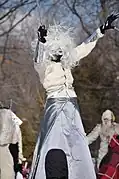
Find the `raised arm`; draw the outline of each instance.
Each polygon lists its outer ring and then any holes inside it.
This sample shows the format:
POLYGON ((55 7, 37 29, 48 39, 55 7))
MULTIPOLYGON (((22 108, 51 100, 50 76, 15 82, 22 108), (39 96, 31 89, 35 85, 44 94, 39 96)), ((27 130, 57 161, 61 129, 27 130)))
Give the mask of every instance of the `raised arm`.
POLYGON ((44 44, 46 41, 45 37, 47 36, 47 30, 46 30, 44 25, 39 27, 37 32, 38 36, 38 38, 33 41, 32 44, 32 48, 34 52, 34 60, 33 58, 35 64, 36 62, 37 64, 40 63, 41 59, 42 60, 44 48, 44 44))
POLYGON ((47 29, 46 31, 45 26, 40 26, 37 32, 38 36, 38 38, 33 41, 31 45, 32 47, 33 52, 34 50, 34 57, 33 59, 34 63, 34 67, 37 72, 38 72, 40 79, 41 83, 42 83, 44 79, 44 75, 45 67, 43 63, 41 62, 43 62, 44 54, 44 44, 46 41, 45 37, 47 34, 47 29))
POLYGON ((89 145, 97 139, 100 134, 101 128, 101 124, 97 124, 95 128, 87 135, 88 143, 89 145))
POLYGON ((96 44, 99 38, 103 37, 105 33, 106 30, 113 29, 116 27, 112 25, 113 24, 111 23, 119 17, 119 14, 113 15, 115 14, 113 14, 109 16, 104 24, 105 25, 100 26, 100 28, 99 28, 84 42, 80 45, 75 48, 78 58, 77 61, 78 61, 83 58, 85 57, 92 51, 96 44))
POLYGON ((102 35, 100 28, 98 28, 92 35, 91 37, 90 37, 84 42, 80 45, 75 48, 78 58, 77 61, 78 61, 83 58, 85 57, 92 51, 96 44, 99 38, 103 37, 104 35, 103 33, 102 35))

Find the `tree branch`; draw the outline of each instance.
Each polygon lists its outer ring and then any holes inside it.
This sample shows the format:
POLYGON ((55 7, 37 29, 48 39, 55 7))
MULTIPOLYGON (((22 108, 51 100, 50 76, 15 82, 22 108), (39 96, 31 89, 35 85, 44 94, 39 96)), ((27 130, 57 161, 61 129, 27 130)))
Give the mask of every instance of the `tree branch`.
POLYGON ((31 3, 35 3, 37 1, 33 1, 29 2, 29 0, 25 0, 24 2, 19 3, 13 7, 10 8, 8 12, 7 12, 3 15, 0 17, 0 20, 4 19, 6 17, 10 14, 17 10, 19 8, 25 5, 27 5, 31 3))
POLYGON ((30 10, 26 15, 25 15, 17 22, 7 31, 4 32, 0 34, 0 37, 4 36, 5 34, 9 33, 20 23, 28 16, 30 15, 30 13, 36 9, 37 5, 36 5, 31 9, 30 10))
POLYGON ((67 6, 73 14, 77 16, 79 19, 83 29, 90 37, 91 34, 89 30, 88 30, 84 24, 84 23, 81 16, 80 16, 75 7, 76 3, 76 0, 74 0, 72 7, 70 6, 67 0, 65 0, 65 2, 67 6))
POLYGON ((6 4, 9 0, 5 0, 4 2, 0 4, 0 8, 2 8, 2 6, 6 4))

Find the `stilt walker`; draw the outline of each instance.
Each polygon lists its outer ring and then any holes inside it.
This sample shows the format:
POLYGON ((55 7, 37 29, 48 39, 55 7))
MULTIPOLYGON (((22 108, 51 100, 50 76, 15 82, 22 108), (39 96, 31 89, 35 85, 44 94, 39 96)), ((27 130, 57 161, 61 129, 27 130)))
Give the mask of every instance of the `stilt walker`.
MULTIPOLYGON (((32 167, 29 179, 46 179, 45 166, 46 157, 48 153, 51 149, 61 149, 66 155, 68 166, 68 179, 96 179, 94 168, 89 150, 85 132, 83 127, 77 102, 77 97, 73 87, 73 78, 71 73, 71 69, 75 67, 79 62, 83 58, 87 56, 92 50, 95 46, 98 39, 103 36, 106 30, 114 28, 111 24, 116 18, 117 20, 118 15, 112 15, 107 18, 106 24, 97 29, 95 33, 87 41, 76 47, 74 40, 71 35, 71 30, 56 24, 49 27, 48 32, 45 28, 45 26, 41 26, 38 30, 38 44, 36 38, 35 42, 32 46, 34 50, 36 49, 34 63, 35 68, 40 76, 40 80, 46 90, 47 94, 46 104, 44 111, 44 118, 41 125, 41 128, 34 153, 32 167), (37 47, 33 45, 37 43, 37 47)), ((50 178, 66 178, 64 177, 56 176, 55 169, 51 169, 55 171, 54 172, 50 178)), ((54 162, 53 158, 50 158, 50 162, 53 163, 54 162)))

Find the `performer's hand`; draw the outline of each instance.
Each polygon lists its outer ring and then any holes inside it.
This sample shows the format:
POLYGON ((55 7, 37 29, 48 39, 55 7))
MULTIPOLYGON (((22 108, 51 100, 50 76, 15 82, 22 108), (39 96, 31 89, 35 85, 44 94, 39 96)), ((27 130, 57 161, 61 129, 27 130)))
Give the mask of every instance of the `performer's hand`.
POLYGON ((37 32, 38 34, 38 40, 43 43, 47 42, 46 41, 45 37, 47 36, 47 30, 46 30, 44 25, 39 27, 37 32))
POLYGON ((108 16, 106 21, 105 24, 100 27, 101 33, 104 34, 106 30, 113 29, 115 28, 115 26, 111 24, 118 18, 119 18, 119 13, 115 14, 111 14, 110 16, 108 16))

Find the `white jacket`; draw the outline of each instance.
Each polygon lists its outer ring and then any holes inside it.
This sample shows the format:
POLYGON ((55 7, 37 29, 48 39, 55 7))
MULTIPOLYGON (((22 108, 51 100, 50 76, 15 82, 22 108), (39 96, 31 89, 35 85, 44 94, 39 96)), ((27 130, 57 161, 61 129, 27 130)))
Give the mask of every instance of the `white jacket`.
POLYGON ((119 124, 114 122, 113 122, 110 128, 104 128, 106 127, 102 124, 97 124, 95 128, 87 135, 88 143, 90 144, 92 143, 100 136, 101 141, 100 146, 98 157, 98 161, 97 161, 98 163, 97 164, 99 168, 99 165, 103 157, 104 157, 108 150, 108 145, 110 141, 110 140, 114 134, 119 134, 119 124))
POLYGON ((14 114, 11 110, 12 114, 12 118, 16 125, 16 128, 15 135, 17 135, 18 139, 18 144, 19 156, 18 154, 19 158, 19 163, 23 163, 21 162, 26 160, 27 159, 23 157, 23 152, 22 139, 22 135, 20 127, 21 124, 23 123, 20 118, 17 117, 16 114, 14 114))
POLYGON ((67 96, 76 97, 76 95, 74 91, 72 86, 73 82, 73 77, 71 73, 71 70, 69 69, 64 69, 63 70, 62 65, 61 63, 51 62, 51 63, 47 68, 45 72, 45 76, 44 80, 43 85, 47 92, 48 97, 55 97, 59 96, 63 97, 67 96))
MULTIPOLYGON (((46 68, 44 72, 44 78, 42 81, 43 85, 46 90, 48 97, 76 97, 76 95, 74 91, 72 86, 73 82, 73 78, 71 73, 71 69, 69 69, 63 68, 61 63, 58 63, 51 61, 49 65, 46 68)), ((95 46, 98 39, 103 36, 100 31, 100 29, 97 29, 96 34, 96 38, 94 41, 90 42, 91 41, 83 43, 80 45, 73 49, 73 53, 77 53, 78 58, 77 61, 77 62, 81 59, 88 55, 92 50, 95 46)), ((40 76, 42 69, 38 67, 41 65, 36 63, 35 64, 34 66, 39 75, 40 76)))
POLYGON ((7 145, 11 143, 13 144, 17 143, 19 139, 17 134, 16 131, 16 127, 15 120, 14 122, 12 118, 12 114, 11 110, 7 109, 0 109, 0 143, 1 147, 3 145, 7 145))

